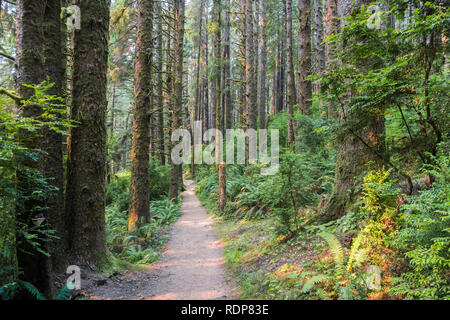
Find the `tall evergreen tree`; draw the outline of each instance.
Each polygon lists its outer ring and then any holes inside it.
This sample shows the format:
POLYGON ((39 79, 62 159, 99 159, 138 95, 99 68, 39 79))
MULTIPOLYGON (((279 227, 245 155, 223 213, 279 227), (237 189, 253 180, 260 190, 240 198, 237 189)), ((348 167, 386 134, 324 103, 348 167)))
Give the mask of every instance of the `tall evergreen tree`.
POLYGON ((132 231, 138 226, 141 219, 146 222, 150 221, 149 192, 150 188, 149 181, 149 149, 150 139, 149 135, 150 127, 150 113, 152 109, 150 95, 152 95, 152 53, 153 47, 152 38, 153 20, 152 16, 153 12, 153 1, 145 0, 138 0, 137 5, 137 40, 136 47, 135 80, 132 136, 131 165, 130 202, 128 225, 128 230, 132 231))
POLYGON ((285 26, 286 38, 287 72, 288 76, 287 83, 287 106, 289 115, 288 126, 288 143, 292 146, 295 140, 295 131, 294 110, 294 106, 297 102, 296 96, 296 92, 295 77, 293 59, 293 43, 292 20, 292 0, 284 0, 285 8, 285 26))
MULTIPOLYGON (((336 163, 335 178, 334 188, 329 200, 323 209, 320 219, 324 223, 341 217, 347 213, 351 206, 361 194, 361 175, 367 171, 367 163, 371 161, 380 162, 379 155, 384 152, 385 122, 384 113, 379 106, 373 105, 371 113, 361 113, 341 105, 338 114, 338 119, 341 124, 348 129, 339 135, 338 140, 338 151, 336 163)), ((366 6, 371 2, 368 0, 360 0, 356 1, 348 0, 337 1, 339 17, 347 17, 358 12, 362 5, 366 6)), ((368 59, 361 59, 353 66, 361 72, 367 73, 371 64, 368 59)), ((351 98, 352 92, 348 92, 346 97, 351 98)), ((340 30, 344 25, 344 21, 341 20, 340 30)))
POLYGON ((98 0, 96 1, 77 1, 81 14, 81 29, 75 31, 74 42, 73 72, 72 77, 73 87, 72 98, 71 119, 77 122, 77 126, 70 129, 70 137, 68 143, 66 209, 70 227, 69 234, 69 247, 72 262, 82 265, 86 263, 95 265, 100 263, 105 256, 105 213, 106 143, 107 73, 110 6, 110 0, 98 0))
MULTIPOLYGON (((183 70, 184 48, 185 8, 185 4, 184 0, 174 0, 173 15, 173 20, 174 24, 173 28, 174 32, 173 65, 173 73, 174 77, 173 81, 174 95, 172 117, 172 129, 178 129, 181 125, 181 121, 183 105, 183 70)), ((171 165, 170 192, 169 192, 171 201, 177 199, 179 192, 179 186, 181 169, 181 165, 175 164, 172 160, 171 165)))
MULTIPOLYGON (((312 103, 312 86, 311 81, 307 79, 311 74, 312 69, 311 58, 311 19, 310 0, 298 0, 298 13, 299 19, 298 42, 298 105, 302 113, 309 113, 312 103)), ((319 55, 321 53, 315 52, 319 55)))

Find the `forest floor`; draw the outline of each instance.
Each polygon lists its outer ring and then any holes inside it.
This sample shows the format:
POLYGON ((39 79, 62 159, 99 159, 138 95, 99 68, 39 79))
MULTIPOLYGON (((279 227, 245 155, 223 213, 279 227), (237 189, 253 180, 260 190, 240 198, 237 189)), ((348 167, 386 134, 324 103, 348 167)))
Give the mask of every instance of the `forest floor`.
POLYGON ((189 180, 185 180, 186 191, 182 193, 183 203, 181 209, 181 216, 172 228, 170 239, 160 260, 150 265, 141 266, 140 270, 128 270, 117 272, 107 278, 96 276, 87 276, 84 295, 92 299, 108 300, 113 299, 138 300, 155 300, 196 299, 200 300, 231 299, 235 298, 234 287, 225 273, 224 246, 213 228, 214 220, 201 204, 194 192, 195 185, 189 180))

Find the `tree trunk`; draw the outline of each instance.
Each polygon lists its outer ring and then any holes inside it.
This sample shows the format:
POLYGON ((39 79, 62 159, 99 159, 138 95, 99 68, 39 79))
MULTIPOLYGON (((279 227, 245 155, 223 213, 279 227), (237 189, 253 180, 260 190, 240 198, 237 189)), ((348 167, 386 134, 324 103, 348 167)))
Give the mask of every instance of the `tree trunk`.
POLYGON ((282 31, 278 30, 279 47, 278 48, 278 65, 277 88, 277 112, 280 112, 285 109, 285 79, 286 71, 285 73, 286 49, 286 39, 285 24, 280 21, 285 21, 285 15, 282 15, 282 18, 278 20, 281 27, 282 31))
POLYGON ((246 90, 245 94, 246 104, 246 110, 247 128, 252 129, 256 129, 256 120, 257 112, 256 108, 257 90, 256 78, 254 66, 254 60, 255 52, 254 39, 253 16, 253 0, 246 0, 245 5, 246 31, 246 47, 245 52, 246 56, 245 63, 245 72, 246 90))
MULTIPOLYGON (((173 128, 175 129, 180 127, 181 120, 180 122, 183 105, 183 64, 184 48, 183 44, 184 38, 185 8, 184 0, 174 0, 174 65, 174 109, 172 113, 173 121, 172 119, 173 128)), ((181 165, 176 165, 172 160, 171 165, 171 181, 169 193, 171 201, 178 199, 179 180, 181 168, 181 165)))
MULTIPOLYGON (((200 71, 202 56, 202 46, 203 36, 202 32, 203 26, 203 18, 204 4, 201 0, 199 11, 199 28, 197 50, 196 75, 195 99, 193 109, 193 113, 191 121, 191 137, 193 137, 194 122, 201 119, 201 98, 200 75, 200 71)), ((194 155, 195 149, 195 143, 192 143, 191 152, 191 174, 192 178, 195 178, 195 159, 194 155)))
MULTIPOLYGON (((203 58, 204 56, 203 65, 203 74, 202 87, 203 91, 202 100, 202 114, 203 132, 206 132, 210 128, 209 123, 209 84, 208 75, 207 71, 209 66, 209 49, 208 44, 209 40, 208 31, 207 26, 208 28, 208 16, 207 12, 204 14, 205 18, 204 20, 205 26, 203 46, 203 58)), ((204 9, 207 11, 207 8, 204 9)))
POLYGON ((137 37, 136 48, 134 102, 133 117, 131 161, 130 208, 129 206, 128 230, 132 231, 139 226, 140 220, 144 219, 145 222, 149 222, 150 218, 149 193, 149 148, 150 140, 149 133, 150 111, 152 107, 150 97, 152 86, 151 76, 152 72, 152 61, 151 57, 152 43, 152 19, 153 1, 143 0, 138 0, 137 5, 137 37))
MULTIPOLYGON (((325 51, 323 43, 324 30, 323 11, 323 0, 314 0, 314 37, 313 35, 314 43, 315 69, 315 74, 321 75, 325 68, 325 51)), ((318 94, 320 91, 320 83, 314 88, 318 94)))
POLYGON ((292 147, 295 140, 295 131, 294 110, 294 106, 296 103, 296 93, 295 76, 293 62, 293 54, 292 21, 292 0, 284 0, 285 6, 285 20, 286 34, 286 38, 287 70, 288 75, 287 90, 287 106, 289 115, 288 126, 288 144, 292 147))
MULTIPOLYGON (((325 22, 324 35, 325 39, 332 35, 333 33, 337 32, 338 28, 337 11, 337 7, 336 0, 326 0, 326 11, 325 22)), ((333 46, 329 43, 325 43, 325 52, 326 70, 328 73, 332 72, 333 68, 334 50, 333 46)), ((336 118, 336 112, 335 108, 332 103, 328 103, 328 118, 336 118)))
POLYGON ((312 86, 311 81, 306 78, 311 74, 311 34, 310 11, 310 0, 298 0, 299 23, 298 38, 298 104, 301 112, 305 114, 309 113, 312 103, 312 86))
POLYGON ((259 93, 260 91, 259 102, 258 115, 259 121, 259 125, 260 129, 266 129, 266 105, 267 101, 266 74, 266 61, 267 57, 266 38, 266 30, 265 26, 266 16, 265 5, 264 1, 260 1, 260 22, 259 20, 260 28, 260 63, 259 67, 260 71, 260 86, 259 93))
POLYGON ((156 40, 157 59, 156 62, 156 71, 157 75, 156 92, 157 105, 156 106, 157 110, 156 137, 156 144, 155 146, 157 157, 161 165, 165 165, 165 155, 164 148, 165 144, 164 123, 163 82, 163 53, 162 20, 162 12, 161 3, 157 1, 155 4, 156 6, 157 22, 156 33, 157 31, 156 40))
MULTIPOLYGON (((43 34, 49 31, 44 26, 49 16, 45 17, 46 3, 26 0, 19 0, 16 5, 17 19, 16 51, 17 55, 16 64, 17 90, 19 97, 30 98, 34 95, 34 90, 23 86, 23 84, 36 85, 42 82, 45 78, 46 69, 45 64, 45 56, 47 52, 47 46, 43 46, 45 39, 43 34)), ((45 210, 47 199, 42 197, 36 197, 33 192, 43 188, 33 176, 32 170, 38 171, 46 178, 50 178, 44 170, 46 166, 42 166, 43 155, 39 153, 39 159, 35 160, 31 153, 36 154, 36 150, 46 146, 44 141, 35 134, 21 129, 19 134, 22 145, 30 150, 19 159, 20 164, 23 169, 17 171, 17 189, 23 195, 17 207, 17 221, 21 226, 26 227, 29 232, 34 228, 33 219, 40 218, 46 219, 45 223, 39 227, 38 232, 44 232, 48 230, 49 210, 45 210)), ((34 284, 43 293, 48 294, 52 293, 52 281, 51 274, 52 270, 51 259, 38 251, 36 247, 29 243, 22 232, 18 232, 16 236, 17 246, 17 261, 21 274, 20 279, 34 284)), ((23 116, 39 120, 43 112, 42 108, 36 105, 25 105, 22 109, 23 116)), ((36 240, 41 249, 48 252, 49 248, 45 241, 36 240)), ((45 129, 38 132, 45 136, 45 129)))
MULTIPOLYGON (((65 271, 66 263, 67 238, 66 227, 66 217, 64 213, 64 178, 63 155, 62 145, 63 141, 62 135, 54 131, 50 130, 44 134, 41 148, 44 153, 43 158, 41 163, 43 167, 42 171, 47 179, 51 186, 57 189, 47 200, 46 203, 50 227, 55 230, 55 234, 58 238, 49 243, 49 251, 51 255, 53 271, 58 272, 65 271)), ((64 96, 65 84, 65 75, 66 59, 64 53, 64 47, 66 39, 66 35, 64 32, 64 25, 60 18, 61 4, 59 1, 47 1, 45 11, 43 52, 45 57, 44 70, 44 74, 49 77, 51 83, 53 83, 53 87, 49 89, 47 93, 61 98, 64 96)))
POLYGON ((221 148, 220 143, 223 142, 219 139, 217 139, 218 135, 223 131, 222 96, 222 62, 221 33, 221 29, 222 25, 221 20, 221 0, 214 0, 214 12, 215 22, 217 26, 215 30, 214 37, 214 53, 215 59, 214 64, 215 70, 214 70, 215 92, 215 127, 217 132, 216 139, 216 147, 215 151, 216 155, 216 163, 221 162, 221 159, 218 159, 222 156, 220 152, 221 148))
POLYGON ((109 0, 98 0, 96 1, 77 1, 81 11, 81 29, 75 31, 74 46, 73 95, 71 119, 77 122, 77 126, 71 129, 68 144, 66 208, 70 221, 70 247, 71 261, 79 265, 98 265, 105 256, 105 204, 106 124, 107 101, 106 97, 109 26, 109 0))
POLYGON ((225 124, 224 128, 228 129, 232 128, 233 124, 232 113, 233 105, 232 107, 231 84, 231 63, 230 58, 231 60, 230 52, 231 54, 230 45, 231 24, 230 19, 230 0, 225 0, 225 11, 224 26, 223 51, 223 77, 222 84, 224 89, 223 92, 223 108, 225 116, 225 124))
MULTIPOLYGON (((334 188, 329 200, 321 211, 320 222, 325 223, 339 218, 345 215, 351 209, 351 205, 358 199, 361 194, 361 177, 367 170, 367 163, 370 161, 380 161, 379 156, 384 150, 385 123, 383 112, 377 106, 373 106, 373 112, 369 113, 359 114, 350 110, 345 110, 345 106, 340 106, 338 115, 340 123, 344 125, 353 118, 358 117, 363 117, 359 123, 365 123, 363 127, 351 127, 343 133, 339 135, 338 140, 339 145, 337 158, 334 188)), ((352 9, 359 9, 362 4, 367 5, 371 0, 358 0, 356 3, 351 0, 343 0, 338 2, 338 10, 340 18, 348 16, 352 13, 352 9)), ((368 71, 369 61, 359 61, 356 66, 364 73, 368 71)), ((350 91, 347 96, 352 96, 350 91)))

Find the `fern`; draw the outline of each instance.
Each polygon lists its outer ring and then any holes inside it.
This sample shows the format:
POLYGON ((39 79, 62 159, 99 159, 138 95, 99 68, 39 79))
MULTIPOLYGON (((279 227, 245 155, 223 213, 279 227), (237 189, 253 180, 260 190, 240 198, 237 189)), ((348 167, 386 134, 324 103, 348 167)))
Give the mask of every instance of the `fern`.
POLYGON ((59 292, 57 296, 56 295, 56 300, 70 300, 71 296, 70 292, 71 294, 71 290, 72 291, 66 284, 59 292))
POLYGON ((340 287, 339 290, 339 300, 353 300, 354 298, 354 293, 353 293, 351 285, 349 285, 345 287, 340 287))
POLYGON ((351 272, 352 270, 353 265, 360 267, 359 266, 365 261, 370 248, 361 248, 360 250, 361 243, 364 238, 366 235, 365 231, 367 227, 362 231, 361 231, 355 239, 350 250, 349 257, 347 264, 347 272, 351 272))
POLYGON ((37 288, 32 284, 28 282, 24 281, 20 281, 21 285, 22 286, 31 294, 37 299, 35 300, 47 300, 45 296, 41 294, 37 288))
MULTIPOLYGON (((32 284, 28 282, 19 280, 20 281, 13 282, 0 287, 0 296, 2 300, 10 300, 14 298, 21 289, 25 289, 29 293, 37 300, 47 300, 47 298, 32 284)), ((71 296, 70 295, 71 290, 65 285, 59 292, 55 299, 58 300, 70 300, 71 296)))
POLYGON ((327 232, 323 232, 318 235, 321 237, 327 242, 333 255, 333 258, 336 264, 339 273, 339 277, 343 273, 344 255, 342 246, 340 242, 333 234, 327 232))
POLYGON ((332 278, 328 276, 324 275, 318 275, 314 276, 310 279, 304 284, 302 289, 302 293, 306 293, 310 291, 315 285, 321 282, 332 280, 332 278))

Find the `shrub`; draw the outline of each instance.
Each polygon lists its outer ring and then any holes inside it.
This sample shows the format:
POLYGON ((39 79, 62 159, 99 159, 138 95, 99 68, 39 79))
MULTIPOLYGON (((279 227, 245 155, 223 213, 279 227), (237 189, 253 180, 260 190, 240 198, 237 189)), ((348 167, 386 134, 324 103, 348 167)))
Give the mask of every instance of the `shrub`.
POLYGON ((398 238, 395 242, 397 248, 405 252, 408 263, 408 270, 395 280, 396 286, 392 289, 392 294, 402 294, 408 299, 450 299, 450 209, 450 161, 443 148, 435 160, 437 164, 426 168, 425 172, 437 178, 430 189, 421 191, 419 195, 410 197, 408 203, 402 206, 403 217, 402 228, 398 233, 398 238))

